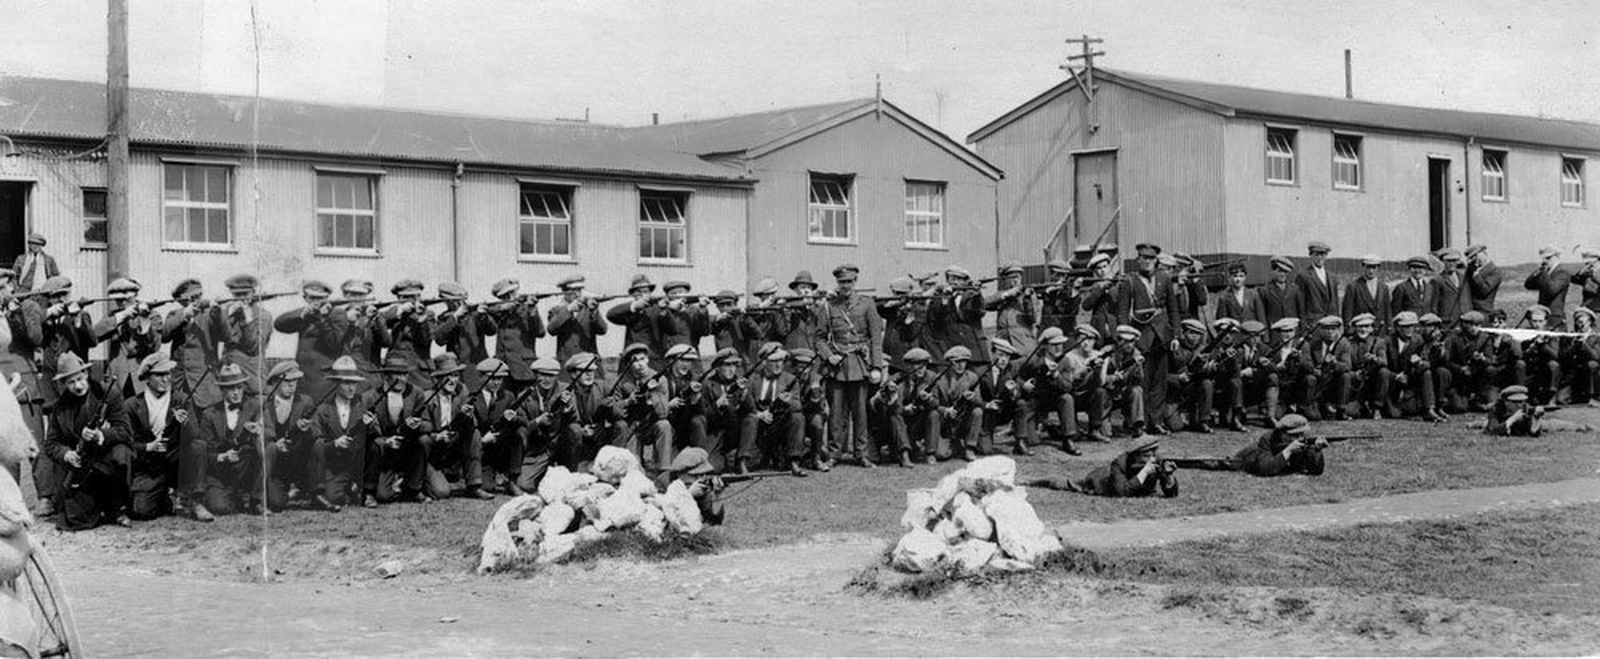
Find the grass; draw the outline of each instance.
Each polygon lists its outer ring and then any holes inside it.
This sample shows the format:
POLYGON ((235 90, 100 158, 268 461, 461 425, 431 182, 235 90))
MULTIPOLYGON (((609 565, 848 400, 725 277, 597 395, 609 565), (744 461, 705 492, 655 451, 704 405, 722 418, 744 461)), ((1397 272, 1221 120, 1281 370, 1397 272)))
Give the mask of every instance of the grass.
MULTIPOLYGON (((1121 549, 1113 555, 1102 551, 1093 560, 1071 559, 1057 563, 1055 569, 1103 578, 1188 586, 1168 594, 1163 607, 1193 606, 1216 592, 1209 587, 1331 588, 1363 594, 1394 593, 1479 601, 1538 614, 1596 614, 1600 593, 1600 507, 1592 504, 1545 510, 1483 514, 1470 519, 1362 525, 1318 532, 1289 532, 1178 543, 1162 547, 1121 549)), ((1283 615, 1306 609, 1306 602, 1280 598, 1277 606, 1283 615)))

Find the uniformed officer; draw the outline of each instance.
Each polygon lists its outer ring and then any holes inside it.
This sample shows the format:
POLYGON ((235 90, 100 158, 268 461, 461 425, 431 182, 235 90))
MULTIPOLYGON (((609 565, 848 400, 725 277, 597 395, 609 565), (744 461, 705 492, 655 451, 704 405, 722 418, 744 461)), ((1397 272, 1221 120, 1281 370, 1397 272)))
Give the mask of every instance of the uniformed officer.
POLYGON ((837 284, 837 292, 815 307, 817 317, 816 350, 832 369, 830 389, 831 426, 834 444, 864 467, 871 467, 873 448, 868 434, 866 382, 870 371, 882 369, 885 365, 882 349, 884 324, 870 298, 853 292, 860 268, 845 263, 832 271, 837 284))
POLYGON ((1165 405, 1167 383, 1170 367, 1170 356, 1176 341, 1176 331, 1180 321, 1176 298, 1169 278, 1155 271, 1161 248, 1153 244, 1138 245, 1138 272, 1121 283, 1118 310, 1119 335, 1123 325, 1139 331, 1136 348, 1143 356, 1144 372, 1141 377, 1145 399, 1143 429, 1159 435, 1169 432, 1159 416, 1165 405))

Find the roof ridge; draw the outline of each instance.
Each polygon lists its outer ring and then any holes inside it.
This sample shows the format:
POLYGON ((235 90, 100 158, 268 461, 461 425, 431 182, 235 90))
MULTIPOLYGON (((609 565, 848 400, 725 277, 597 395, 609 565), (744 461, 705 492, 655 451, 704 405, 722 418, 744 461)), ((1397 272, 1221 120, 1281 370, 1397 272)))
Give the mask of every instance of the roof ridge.
POLYGON ((802 105, 776 107, 771 109, 695 119, 690 119, 642 126, 622 127, 626 129, 644 129, 681 127, 693 124, 749 118, 763 115, 802 111, 833 106, 852 107, 866 102, 875 101, 877 97, 868 96, 845 99, 831 102, 814 103, 802 105))

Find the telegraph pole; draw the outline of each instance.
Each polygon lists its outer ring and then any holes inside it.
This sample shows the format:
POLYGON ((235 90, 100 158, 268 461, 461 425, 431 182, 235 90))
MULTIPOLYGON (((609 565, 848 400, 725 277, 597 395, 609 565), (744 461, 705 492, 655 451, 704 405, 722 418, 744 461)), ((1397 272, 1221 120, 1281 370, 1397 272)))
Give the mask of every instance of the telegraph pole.
POLYGON ((108 47, 106 96, 108 141, 107 175, 107 254, 106 273, 107 283, 129 272, 129 216, 128 183, 130 160, 128 118, 129 63, 127 34, 128 16, 127 0, 108 0, 108 47))

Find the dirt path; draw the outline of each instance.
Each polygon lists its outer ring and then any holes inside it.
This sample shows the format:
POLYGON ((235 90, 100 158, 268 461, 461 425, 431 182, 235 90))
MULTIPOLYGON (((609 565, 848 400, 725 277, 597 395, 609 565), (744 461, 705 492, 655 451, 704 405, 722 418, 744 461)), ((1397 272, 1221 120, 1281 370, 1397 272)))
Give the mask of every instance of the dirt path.
POLYGON ((1105 549, 1130 546, 1150 546, 1229 535, 1308 530, 1368 523, 1392 523, 1416 520, 1443 519, 1490 512, 1541 508, 1584 503, 1600 502, 1600 478, 1584 478, 1556 482, 1487 488, 1419 492, 1335 503, 1307 505, 1178 518, 1121 521, 1109 523, 1073 522, 1055 525, 1063 540, 1091 549, 1105 549))

